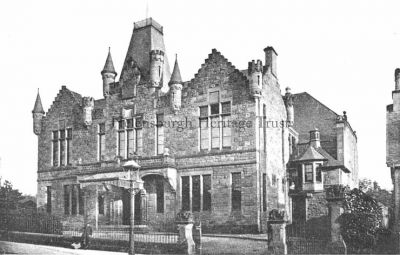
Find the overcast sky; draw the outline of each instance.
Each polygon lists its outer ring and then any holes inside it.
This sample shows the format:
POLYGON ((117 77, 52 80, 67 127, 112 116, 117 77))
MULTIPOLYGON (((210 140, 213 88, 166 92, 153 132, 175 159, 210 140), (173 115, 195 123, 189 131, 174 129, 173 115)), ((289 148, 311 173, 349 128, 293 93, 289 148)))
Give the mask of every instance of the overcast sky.
MULTIPOLYGON (((391 103, 391 92, 394 88, 394 69, 400 66, 400 1, 264 1, 223 1, 209 0, 195 1, 149 0, 149 15, 163 26, 167 53, 172 63, 174 54, 178 54, 181 73, 185 81, 192 78, 213 48, 217 49, 239 69, 246 69, 248 61, 264 58, 263 48, 273 46, 278 53, 278 74, 282 90, 289 85, 294 93, 306 91, 339 114, 346 109, 351 125, 358 133, 359 164, 360 175, 376 180, 383 186, 391 189, 390 170, 385 163, 385 106, 391 103)), ((13 1, 0 2, 0 119, 0 155, 1 159, 0 176, 9 180, 24 193, 36 194, 37 166, 37 139, 32 130, 32 110, 38 87, 45 111, 49 108, 62 85, 85 96, 102 97, 102 82, 100 74, 110 45, 116 71, 120 73, 133 28, 133 22, 146 18, 146 1, 39 1, 13 1)))

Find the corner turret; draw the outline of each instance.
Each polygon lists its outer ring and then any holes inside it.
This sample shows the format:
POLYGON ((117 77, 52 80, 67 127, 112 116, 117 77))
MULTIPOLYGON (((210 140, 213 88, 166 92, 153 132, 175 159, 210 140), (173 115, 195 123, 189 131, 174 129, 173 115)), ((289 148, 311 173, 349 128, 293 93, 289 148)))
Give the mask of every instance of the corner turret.
POLYGON ((104 97, 106 97, 110 95, 110 84, 114 83, 117 75, 117 72, 115 71, 111 55, 110 51, 110 47, 109 50, 107 58, 103 69, 101 72, 102 77, 103 81, 103 93, 104 97))
POLYGON ((34 108, 32 111, 33 117, 33 128, 34 134, 39 135, 41 132, 42 123, 42 119, 45 113, 43 109, 43 108, 39 92, 39 88, 38 91, 35 103, 34 108))
POLYGON ((161 80, 163 76, 164 64, 164 52, 160 50, 151 50, 150 53, 150 87, 153 88, 161 88, 162 86, 161 80))
POLYGON ((258 59, 256 63, 253 59, 252 61, 248 63, 248 73, 250 81, 250 88, 251 94, 255 97, 259 97, 262 93, 262 78, 263 68, 262 61, 258 59))
POLYGON ((178 63, 177 56, 176 54, 176 58, 174 67, 173 72, 171 76, 171 78, 169 82, 170 90, 170 101, 171 105, 175 112, 181 108, 181 102, 182 80, 178 63))

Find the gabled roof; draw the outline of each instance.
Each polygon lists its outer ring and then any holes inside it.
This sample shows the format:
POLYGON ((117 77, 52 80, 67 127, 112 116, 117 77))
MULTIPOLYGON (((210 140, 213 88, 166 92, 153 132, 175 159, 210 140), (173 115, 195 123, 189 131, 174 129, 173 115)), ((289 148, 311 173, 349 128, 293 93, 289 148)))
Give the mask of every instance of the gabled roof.
POLYGON ((43 108, 40 96, 39 91, 38 91, 35 103, 34 108, 32 112, 33 113, 43 113, 44 115, 45 111, 43 109, 43 108))

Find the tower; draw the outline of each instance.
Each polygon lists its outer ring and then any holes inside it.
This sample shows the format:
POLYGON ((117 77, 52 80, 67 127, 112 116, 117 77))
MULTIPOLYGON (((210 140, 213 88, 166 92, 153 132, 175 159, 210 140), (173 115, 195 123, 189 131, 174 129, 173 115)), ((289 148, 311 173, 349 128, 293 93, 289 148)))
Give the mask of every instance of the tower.
POLYGON ((162 87, 161 80, 163 76, 164 54, 164 52, 160 50, 151 50, 150 53, 150 84, 151 88, 158 88, 162 87))
POLYGON ((45 113, 43 109, 43 108, 39 92, 39 89, 38 91, 34 107, 32 111, 33 117, 33 128, 34 134, 39 135, 41 132, 42 123, 42 119, 45 113))
POLYGON ((103 83, 103 93, 104 97, 105 97, 109 96, 110 92, 110 84, 114 83, 117 75, 116 71, 115 71, 111 55, 110 51, 110 47, 109 50, 107 58, 103 69, 101 72, 103 83))
POLYGON ((175 111, 179 110, 181 106, 182 82, 180 71, 178 63, 177 56, 176 57, 174 68, 171 76, 171 80, 169 81, 170 91, 170 101, 171 105, 175 111))
POLYGON ((261 95, 262 87, 262 74, 263 70, 262 61, 258 59, 256 63, 253 59, 252 61, 248 63, 248 73, 250 80, 250 86, 251 94, 256 97, 261 95))

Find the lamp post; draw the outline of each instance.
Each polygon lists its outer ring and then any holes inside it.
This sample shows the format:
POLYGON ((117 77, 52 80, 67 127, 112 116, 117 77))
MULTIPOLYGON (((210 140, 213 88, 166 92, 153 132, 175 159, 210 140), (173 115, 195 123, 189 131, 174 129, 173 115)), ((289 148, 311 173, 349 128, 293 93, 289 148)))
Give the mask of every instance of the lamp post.
POLYGON ((139 190, 143 188, 143 181, 139 181, 139 169, 140 167, 135 161, 131 160, 126 162, 123 166, 124 168, 128 170, 129 176, 129 180, 130 184, 129 188, 130 192, 130 221, 129 242, 129 250, 128 254, 130 255, 134 255, 135 254, 134 247, 134 221, 135 199, 135 195, 139 190), (132 171, 133 169, 137 169, 137 175, 136 180, 133 180, 133 175, 132 171))

